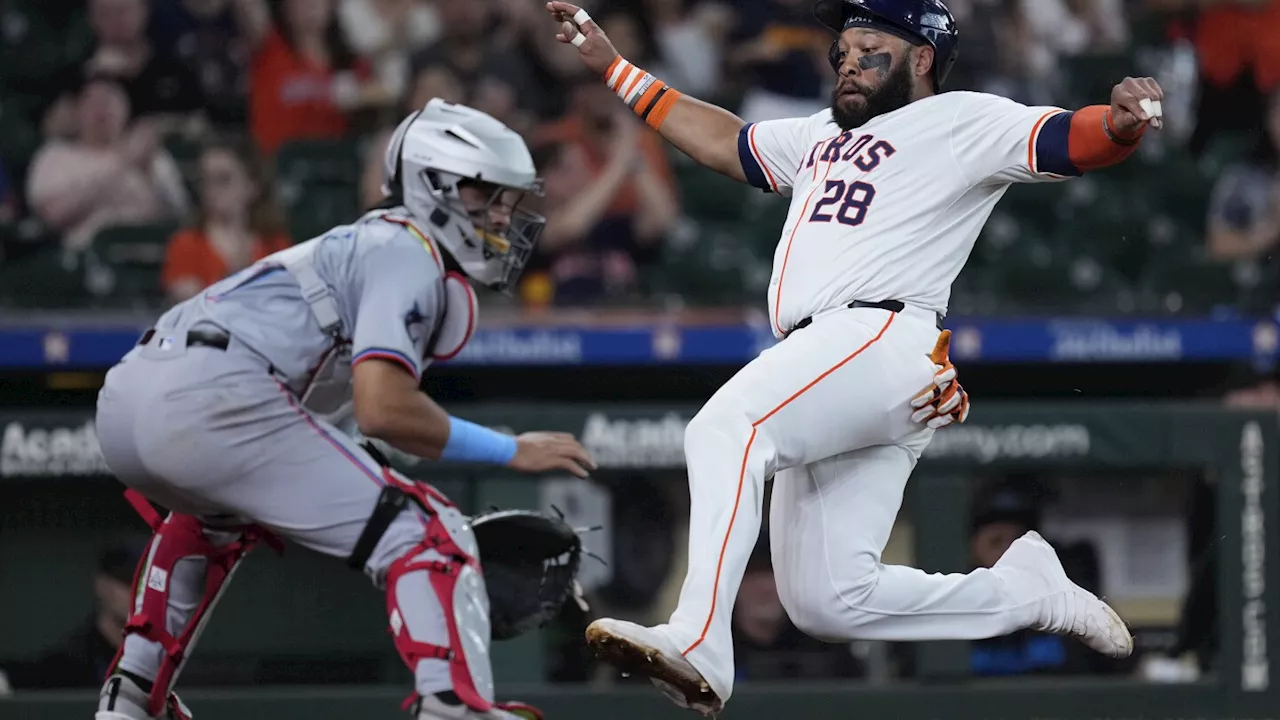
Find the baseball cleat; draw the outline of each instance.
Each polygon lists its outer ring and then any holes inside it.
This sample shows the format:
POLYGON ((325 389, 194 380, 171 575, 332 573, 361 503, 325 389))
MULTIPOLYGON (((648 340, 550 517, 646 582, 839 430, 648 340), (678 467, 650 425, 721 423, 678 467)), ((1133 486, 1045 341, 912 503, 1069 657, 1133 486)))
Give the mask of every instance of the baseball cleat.
POLYGON ((191 720, 192 716, 191 712, 174 692, 169 694, 166 701, 163 714, 155 718, 149 715, 146 710, 150 691, 150 686, 143 687, 147 682, 130 673, 117 670, 111 674, 101 690, 98 709, 95 715, 95 720, 191 720))
POLYGON ((700 674, 661 632, 629 622, 611 619, 601 619, 590 624, 586 631, 587 643, 598 657, 613 665, 625 675, 636 675, 646 677, 678 706, 711 717, 722 711, 723 704, 700 674))
POLYGON ((1110 606, 1069 579, 1055 551, 1037 532, 1030 531, 1014 542, 995 565, 995 569, 1006 568, 1033 575, 1041 579, 1050 588, 1050 594, 1040 601, 1040 619, 1031 625, 1031 629, 1078 638, 1093 650, 1112 658, 1126 658, 1133 653, 1133 639, 1126 625, 1110 606))

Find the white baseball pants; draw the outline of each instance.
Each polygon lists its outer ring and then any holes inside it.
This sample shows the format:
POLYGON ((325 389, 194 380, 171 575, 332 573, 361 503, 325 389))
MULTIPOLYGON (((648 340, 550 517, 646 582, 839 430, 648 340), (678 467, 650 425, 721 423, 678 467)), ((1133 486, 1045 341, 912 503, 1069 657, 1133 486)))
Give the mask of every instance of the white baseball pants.
POLYGON ((734 671, 730 618, 746 564, 758 539, 766 480, 774 478, 770 525, 773 563, 781 600, 794 624, 809 634, 828 641, 881 640, 973 639, 1003 635, 1025 625, 1026 619, 1000 577, 986 569, 967 574, 929 574, 913 568, 882 565, 880 559, 900 507, 906 481, 934 432, 912 422, 909 400, 932 381, 934 367, 928 356, 939 334, 934 313, 908 306, 901 314, 879 309, 837 309, 818 314, 812 323, 761 354, 721 388, 689 423, 684 440, 691 496, 688 569, 675 613, 663 628, 723 702, 731 696, 734 671))

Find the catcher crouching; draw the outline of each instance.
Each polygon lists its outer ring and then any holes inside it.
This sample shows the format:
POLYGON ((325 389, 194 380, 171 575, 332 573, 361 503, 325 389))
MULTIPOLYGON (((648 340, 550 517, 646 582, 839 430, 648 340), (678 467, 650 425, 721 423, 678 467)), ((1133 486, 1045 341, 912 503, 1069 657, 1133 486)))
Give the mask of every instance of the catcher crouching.
POLYGON ((490 640, 516 636, 547 622, 574 586, 581 545, 560 517, 514 510, 469 519, 440 491, 392 471, 381 454, 338 427, 353 421, 360 434, 413 457, 490 464, 530 473, 558 471, 584 477, 596 466, 572 435, 532 431, 515 437, 451 416, 420 389, 422 370, 461 351, 474 331, 477 307, 473 283, 504 293, 513 286, 531 255, 545 219, 520 207, 524 198, 541 190, 532 159, 521 137, 494 119, 470 108, 435 100, 403 120, 390 140, 384 163, 385 204, 355 221, 272 255, 168 310, 108 374, 98 400, 96 423, 103 457, 155 534, 135 575, 135 598, 122 647, 100 693, 96 720, 186 720, 191 714, 171 691, 206 622, 243 558, 258 542, 280 547, 285 540, 348 562, 383 591, 395 649, 414 674, 414 694, 406 704, 418 720, 531 720, 542 716, 527 705, 497 702, 489 652, 490 640), (161 518, 152 502, 170 511, 161 518))

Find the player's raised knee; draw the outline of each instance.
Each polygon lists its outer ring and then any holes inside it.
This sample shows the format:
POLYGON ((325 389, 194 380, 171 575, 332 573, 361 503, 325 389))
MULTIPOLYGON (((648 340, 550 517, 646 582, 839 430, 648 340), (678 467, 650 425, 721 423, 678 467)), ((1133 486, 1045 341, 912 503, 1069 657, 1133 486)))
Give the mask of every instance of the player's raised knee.
POLYGON ((742 446, 750 440, 753 429, 752 422, 746 411, 733 402, 713 400, 709 402, 694 416, 686 427, 684 436, 686 452, 695 449, 720 446, 727 442, 742 446))
POLYGON ((868 554, 865 561, 862 557, 852 560, 852 566, 845 566, 843 575, 836 575, 836 582, 787 590, 780 586, 779 595, 785 610, 794 625, 807 635, 828 642, 841 642, 859 638, 858 629, 876 614, 866 605, 879 580, 879 565, 868 554))

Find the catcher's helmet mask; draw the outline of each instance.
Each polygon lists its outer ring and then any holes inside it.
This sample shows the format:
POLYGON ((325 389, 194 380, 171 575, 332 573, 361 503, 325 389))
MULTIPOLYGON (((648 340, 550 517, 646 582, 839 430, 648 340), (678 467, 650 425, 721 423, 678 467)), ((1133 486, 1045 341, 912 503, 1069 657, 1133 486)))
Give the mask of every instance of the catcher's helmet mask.
MULTIPOLYGON (((852 27, 871 28, 900 37, 915 45, 928 45, 934 49, 933 76, 935 91, 941 91, 946 78, 958 57, 958 31, 954 17, 941 0, 817 0, 814 10, 815 18, 838 36, 852 27)), ((838 39, 833 43, 829 56, 833 68, 839 71, 839 50, 838 39)))

